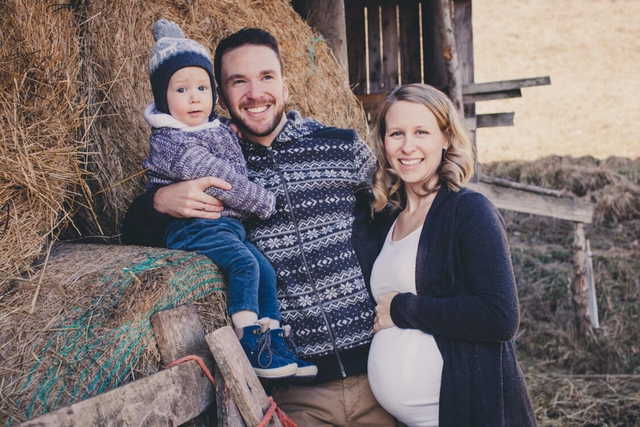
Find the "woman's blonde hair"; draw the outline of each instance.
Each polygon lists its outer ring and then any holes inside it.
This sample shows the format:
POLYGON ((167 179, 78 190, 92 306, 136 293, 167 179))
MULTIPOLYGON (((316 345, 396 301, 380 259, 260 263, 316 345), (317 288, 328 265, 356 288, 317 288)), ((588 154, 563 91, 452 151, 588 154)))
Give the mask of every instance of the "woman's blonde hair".
POLYGON ((375 198, 371 208, 375 211, 381 211, 389 203, 398 208, 403 208, 405 203, 405 192, 403 182, 394 172, 389 161, 386 156, 384 141, 386 130, 386 116, 390 107, 396 102, 403 101, 424 105, 433 113, 440 129, 444 134, 449 144, 447 149, 443 151, 442 162, 437 171, 437 178, 423 183, 425 194, 434 193, 444 182, 452 191, 457 191, 467 183, 473 174, 474 162, 471 142, 469 134, 457 110, 452 102, 445 94, 431 86, 423 84, 407 84, 394 89, 374 108, 373 128, 373 151, 378 161, 378 165, 373 180, 373 191, 375 198))

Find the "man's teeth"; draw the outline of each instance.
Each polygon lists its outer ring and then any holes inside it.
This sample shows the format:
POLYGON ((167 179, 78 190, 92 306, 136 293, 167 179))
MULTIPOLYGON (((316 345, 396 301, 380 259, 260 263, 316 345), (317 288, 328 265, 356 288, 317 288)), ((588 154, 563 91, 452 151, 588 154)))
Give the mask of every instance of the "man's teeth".
POLYGON ((401 164, 406 165, 414 165, 419 163, 423 160, 421 159, 401 159, 403 160, 399 160, 401 164))
POLYGON ((254 113, 254 114, 263 112, 264 111, 269 107, 265 106, 259 106, 261 107, 257 107, 247 108, 247 109, 250 113, 254 113))

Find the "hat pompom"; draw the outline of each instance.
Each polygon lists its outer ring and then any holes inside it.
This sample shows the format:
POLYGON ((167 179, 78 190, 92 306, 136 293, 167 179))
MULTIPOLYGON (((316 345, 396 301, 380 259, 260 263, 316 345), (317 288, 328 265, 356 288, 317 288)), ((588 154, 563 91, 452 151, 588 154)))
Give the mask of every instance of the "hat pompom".
POLYGON ((153 29, 152 31, 155 42, 164 37, 179 38, 185 38, 184 34, 180 28, 176 23, 162 19, 160 19, 154 23, 153 29))

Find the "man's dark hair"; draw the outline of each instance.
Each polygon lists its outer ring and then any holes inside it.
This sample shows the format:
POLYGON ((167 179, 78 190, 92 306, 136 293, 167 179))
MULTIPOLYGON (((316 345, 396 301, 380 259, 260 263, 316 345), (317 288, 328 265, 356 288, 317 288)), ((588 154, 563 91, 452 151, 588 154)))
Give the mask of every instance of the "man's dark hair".
POLYGON ((276 39, 272 34, 265 30, 257 28, 243 28, 237 32, 228 36, 220 41, 216 49, 214 57, 214 71, 215 77, 218 87, 222 87, 221 80, 221 63, 223 55, 228 51, 246 45, 266 46, 274 51, 279 61, 282 74, 283 68, 283 64, 279 49, 278 43, 276 39))

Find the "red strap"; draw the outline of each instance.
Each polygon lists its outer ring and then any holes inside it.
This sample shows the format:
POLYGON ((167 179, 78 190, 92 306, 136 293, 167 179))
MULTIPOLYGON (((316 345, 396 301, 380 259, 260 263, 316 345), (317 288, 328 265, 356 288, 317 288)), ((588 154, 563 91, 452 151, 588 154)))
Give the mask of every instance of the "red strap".
MULTIPOLYGON (((255 427, 265 427, 271 420, 275 411, 283 426, 284 427, 297 427, 294 421, 289 418, 276 404, 272 397, 269 397, 270 407, 264 415, 262 420, 255 427)), ((167 369, 178 365, 185 362, 193 360, 197 362, 205 374, 215 387, 215 380, 201 358, 193 355, 188 355, 172 362, 165 367, 167 369)))

